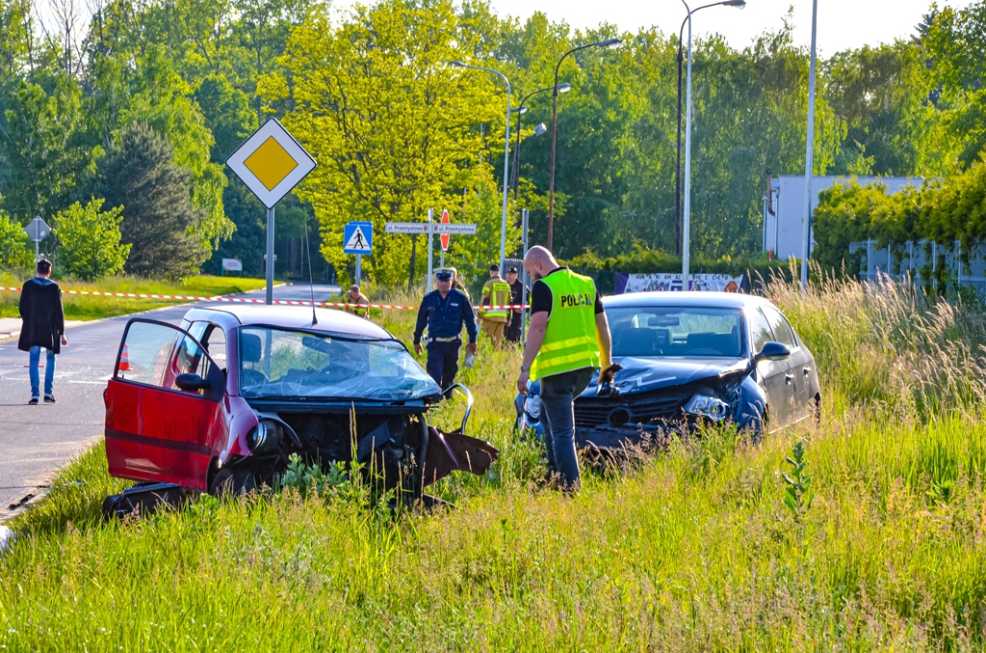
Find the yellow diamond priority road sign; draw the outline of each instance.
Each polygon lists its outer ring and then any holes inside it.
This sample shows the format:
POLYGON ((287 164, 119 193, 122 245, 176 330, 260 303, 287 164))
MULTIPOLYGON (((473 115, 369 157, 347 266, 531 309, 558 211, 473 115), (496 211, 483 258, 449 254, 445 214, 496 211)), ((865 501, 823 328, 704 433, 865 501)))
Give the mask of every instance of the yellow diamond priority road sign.
POLYGON ((298 184, 316 165, 315 161, 276 119, 271 118, 256 132, 227 160, 227 164, 268 209, 272 207, 298 184))

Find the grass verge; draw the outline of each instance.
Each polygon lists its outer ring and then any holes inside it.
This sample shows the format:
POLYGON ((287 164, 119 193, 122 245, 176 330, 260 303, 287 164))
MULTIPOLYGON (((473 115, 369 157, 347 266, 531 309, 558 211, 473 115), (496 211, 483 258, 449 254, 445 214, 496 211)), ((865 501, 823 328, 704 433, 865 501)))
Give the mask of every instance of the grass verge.
MULTIPOLYGON (((817 355, 824 375, 825 402, 822 425, 769 437, 755 447, 730 430, 706 432, 702 438, 673 443, 668 453, 640 464, 629 474, 589 473, 582 493, 573 498, 538 489, 539 449, 510 432, 516 352, 481 351, 480 365, 464 373, 479 398, 473 431, 493 440, 504 456, 487 478, 458 475, 440 487, 458 505, 451 511, 393 516, 337 494, 303 497, 293 491, 232 501, 200 500, 185 510, 109 525, 96 518, 99 500, 120 485, 105 475, 101 448, 88 452, 59 478, 49 500, 13 524, 22 537, 0 564, 0 644, 12 649, 68 650, 249 648, 303 650, 680 650, 981 649, 986 639, 986 490, 986 431, 981 420, 983 330, 977 313, 961 306, 925 302, 898 289, 832 283, 803 294, 783 285, 770 289, 817 355), (805 454, 796 473, 793 449, 800 442, 805 454), (918 335, 902 325, 907 315, 918 335)), ((388 327, 406 336, 410 316, 390 313, 388 327)), ((456 420, 456 407, 447 407, 437 419, 456 420)))
MULTIPOLYGON (((63 304, 66 320, 91 320, 153 309, 177 303, 184 303, 185 300, 163 301, 114 297, 83 296, 68 294, 67 290, 208 296, 240 293, 264 287, 264 279, 197 275, 178 283, 129 277, 113 277, 90 283, 71 280, 57 279, 63 290, 63 304)), ((0 317, 18 317, 18 292, 0 291, 0 317)), ((8 273, 0 273, 0 287, 20 287, 24 280, 8 273)))

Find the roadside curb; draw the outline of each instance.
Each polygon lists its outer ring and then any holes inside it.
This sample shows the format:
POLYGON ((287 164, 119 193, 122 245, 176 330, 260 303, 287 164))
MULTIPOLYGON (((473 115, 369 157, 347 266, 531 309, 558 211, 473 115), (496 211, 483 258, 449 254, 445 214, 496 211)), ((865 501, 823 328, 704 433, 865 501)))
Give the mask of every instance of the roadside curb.
MULTIPOLYGON (((23 488, 25 492, 22 498, 9 505, 0 505, 0 540, 3 539, 2 530, 5 524, 28 511, 46 498, 51 489, 52 481, 66 468, 99 443, 104 436, 100 434, 87 437, 80 441, 80 450, 63 464, 46 472, 43 476, 36 478, 34 486, 27 486, 23 488), (26 501, 24 497, 29 497, 26 501)), ((4 548, 0 546, 0 554, 4 548)))

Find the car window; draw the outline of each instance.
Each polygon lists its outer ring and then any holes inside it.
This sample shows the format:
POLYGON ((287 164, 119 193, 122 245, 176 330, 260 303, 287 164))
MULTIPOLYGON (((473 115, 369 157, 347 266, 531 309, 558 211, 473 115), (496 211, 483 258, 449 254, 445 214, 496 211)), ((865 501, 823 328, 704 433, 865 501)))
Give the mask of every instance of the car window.
POLYGON ((168 325, 148 322, 136 321, 129 325, 120 354, 115 378, 142 383, 168 389, 178 390, 174 383, 176 377, 183 373, 195 373, 204 376, 208 358, 193 338, 175 327, 168 325))
POLYGON ((745 353, 742 328, 742 313, 737 309, 695 306, 647 306, 643 307, 614 307, 606 310, 612 336, 614 356, 667 357, 739 357, 745 353))
POLYGON ((749 312, 749 326, 753 343, 754 352, 760 352, 766 342, 774 340, 774 337, 768 321, 759 308, 755 308, 749 312))
POLYGON ((211 325, 204 338, 201 342, 213 360, 219 368, 225 370, 227 366, 225 333, 221 327, 217 325, 211 325))
POLYGON ((775 340, 784 344, 793 349, 798 346, 796 337, 793 329, 783 315, 776 309, 771 306, 764 306, 763 309, 773 331, 775 340))

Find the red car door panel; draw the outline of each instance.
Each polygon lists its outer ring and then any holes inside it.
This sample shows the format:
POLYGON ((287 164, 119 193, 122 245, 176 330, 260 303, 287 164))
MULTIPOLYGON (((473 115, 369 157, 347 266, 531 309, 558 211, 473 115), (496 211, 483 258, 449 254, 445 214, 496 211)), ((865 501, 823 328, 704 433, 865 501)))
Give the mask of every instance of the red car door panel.
POLYGON ((106 409, 106 451, 110 474, 139 480, 174 483, 191 489, 207 490, 209 466, 227 441, 227 415, 222 402, 223 392, 196 392, 180 390, 173 385, 176 373, 204 371, 214 386, 221 382, 222 374, 194 338, 176 327, 148 320, 133 320, 128 324, 115 372, 104 394, 106 409))

